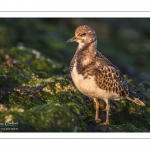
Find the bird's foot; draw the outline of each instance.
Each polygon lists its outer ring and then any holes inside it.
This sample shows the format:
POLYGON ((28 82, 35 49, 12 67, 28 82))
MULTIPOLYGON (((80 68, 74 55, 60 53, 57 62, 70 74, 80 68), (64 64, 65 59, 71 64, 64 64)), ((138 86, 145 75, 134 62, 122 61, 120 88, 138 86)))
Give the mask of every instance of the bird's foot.
POLYGON ((101 120, 100 119, 96 119, 95 122, 99 124, 100 122, 101 124, 101 120))
POLYGON ((107 120, 106 122, 100 123, 100 125, 109 125, 109 122, 107 120))
POLYGON ((99 119, 95 120, 93 119, 88 122, 91 124, 95 124, 93 125, 100 124, 101 120, 99 119))

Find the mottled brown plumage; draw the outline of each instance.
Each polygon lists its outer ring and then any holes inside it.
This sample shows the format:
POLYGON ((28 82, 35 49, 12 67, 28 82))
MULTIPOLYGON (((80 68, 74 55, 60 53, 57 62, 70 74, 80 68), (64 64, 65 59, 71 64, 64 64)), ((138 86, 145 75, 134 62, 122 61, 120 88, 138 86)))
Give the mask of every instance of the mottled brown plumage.
POLYGON ((70 70, 73 81, 76 86, 79 90, 80 91, 87 96, 92 97, 96 105, 96 113, 95 120, 99 120, 98 115, 99 117, 99 104, 98 100, 99 98, 105 101, 106 105, 106 122, 103 124, 109 124, 109 107, 110 109, 109 100, 111 99, 118 100, 122 98, 126 98, 139 105, 146 105, 141 101, 140 100, 140 95, 129 88, 127 84, 123 78, 121 73, 118 68, 114 65, 106 58, 101 53, 97 51, 97 43, 96 34, 94 30, 90 27, 86 25, 85 25, 78 27, 75 32, 75 36, 69 40, 68 41, 68 42, 72 42, 74 41, 79 43, 78 47, 74 56, 70 64, 70 70))

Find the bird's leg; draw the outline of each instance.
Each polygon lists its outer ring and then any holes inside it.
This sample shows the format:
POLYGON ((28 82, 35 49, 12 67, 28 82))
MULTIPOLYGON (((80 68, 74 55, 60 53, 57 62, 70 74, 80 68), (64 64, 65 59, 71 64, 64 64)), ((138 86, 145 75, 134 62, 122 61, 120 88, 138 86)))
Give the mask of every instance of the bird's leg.
POLYGON ((104 125, 108 125, 109 123, 109 117, 110 105, 108 100, 104 102, 106 102, 106 121, 102 124, 104 125))
POLYGON ((100 122, 99 115, 99 102, 97 98, 93 98, 94 102, 95 102, 96 108, 95 120, 96 122, 100 122))

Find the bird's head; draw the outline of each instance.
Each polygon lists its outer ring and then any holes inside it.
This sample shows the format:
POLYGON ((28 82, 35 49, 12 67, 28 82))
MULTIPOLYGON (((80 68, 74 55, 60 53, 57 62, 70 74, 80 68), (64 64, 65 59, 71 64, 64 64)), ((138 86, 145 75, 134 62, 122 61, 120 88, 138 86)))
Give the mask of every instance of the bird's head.
POLYGON ((94 30, 90 27, 86 25, 81 25, 83 26, 79 26, 75 31, 75 36, 68 40, 67 42, 76 42, 80 44, 90 44, 96 41, 96 34, 94 30))

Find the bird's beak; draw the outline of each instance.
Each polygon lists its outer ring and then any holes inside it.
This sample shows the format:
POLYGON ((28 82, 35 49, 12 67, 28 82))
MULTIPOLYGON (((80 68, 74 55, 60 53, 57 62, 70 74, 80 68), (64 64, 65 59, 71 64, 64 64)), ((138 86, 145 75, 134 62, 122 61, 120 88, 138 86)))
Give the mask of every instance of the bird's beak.
POLYGON ((75 36, 73 37, 66 42, 72 42, 76 41, 76 37, 75 36))

